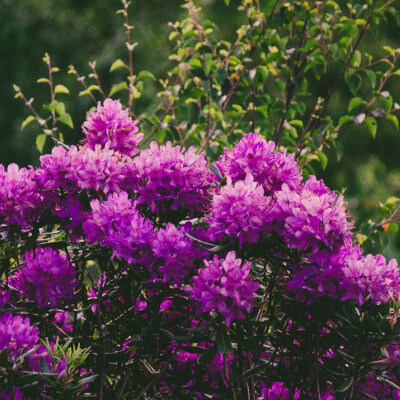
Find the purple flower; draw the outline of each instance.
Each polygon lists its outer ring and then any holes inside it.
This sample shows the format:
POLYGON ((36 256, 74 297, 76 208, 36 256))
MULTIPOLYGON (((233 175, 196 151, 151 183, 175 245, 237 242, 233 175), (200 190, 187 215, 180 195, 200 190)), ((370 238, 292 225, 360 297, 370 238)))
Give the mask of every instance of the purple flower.
MULTIPOLYGON (((0 351, 7 348, 7 355, 9 363, 15 363, 20 355, 35 348, 39 341, 38 328, 31 325, 29 318, 23 318, 19 315, 14 317, 10 311, 0 316, 0 351)), ((31 366, 35 359, 35 355, 32 354, 27 357, 28 364, 31 366)))
POLYGON ((252 174, 255 181, 264 187, 265 191, 269 194, 281 189, 283 182, 291 189, 295 189, 300 185, 302 178, 297 164, 292 155, 288 155, 284 152, 279 152, 275 151, 275 143, 271 141, 268 142, 258 134, 250 133, 245 136, 231 149, 224 149, 224 154, 220 159, 217 164, 223 174, 231 178, 233 182, 240 180, 244 180, 247 174, 252 174))
POLYGON ((354 298, 359 305, 370 299, 375 303, 387 303, 392 296, 396 301, 400 295, 400 270, 395 259, 393 259, 386 263, 385 257, 379 254, 375 256, 369 254, 364 258, 360 260, 348 260, 346 265, 342 270, 341 287, 344 293, 342 300, 354 298))
POLYGON ((101 148, 100 145, 96 145, 94 149, 88 148, 77 148, 72 145, 68 155, 71 157, 71 163, 65 176, 67 179, 70 187, 81 190, 83 189, 100 191, 106 194, 110 192, 116 192, 121 191, 121 187, 124 183, 125 179, 124 172, 123 163, 120 156, 106 146, 105 148, 101 148))
POLYGON ((119 192, 127 185, 134 186, 136 179, 133 180, 133 161, 123 157, 109 148, 108 144, 103 148, 99 145, 89 148, 71 146, 68 152, 61 146, 53 148, 52 154, 41 157, 41 168, 35 172, 35 180, 42 189, 53 191, 61 187, 65 190, 70 191, 80 191, 84 189, 102 192, 106 194, 113 191, 119 192))
POLYGON ((53 250, 48 247, 43 248, 37 248, 35 252, 29 251, 24 254, 23 267, 10 278, 10 286, 21 291, 26 298, 36 302, 39 308, 45 308, 49 303, 51 307, 56 307, 62 304, 68 304, 74 299, 74 289, 77 283, 75 277, 75 270, 74 265, 69 263, 66 255, 57 250, 53 250))
MULTIPOLYGON (((316 251, 323 248, 336 249, 342 245, 351 234, 352 223, 347 220, 348 213, 343 202, 343 196, 320 190, 316 194, 307 183, 299 193, 290 190, 288 186, 284 184, 280 192, 275 193, 277 200, 277 214, 281 214, 285 222, 283 232, 284 238, 289 247, 304 250, 316 251)), ((317 187, 313 181, 312 188, 317 187)))
POLYGON ((90 244, 97 242, 102 246, 110 246, 114 257, 115 256, 121 260, 125 260, 129 263, 137 263, 140 259, 140 250, 146 247, 149 247, 153 231, 153 227, 150 221, 142 217, 137 210, 135 205, 125 192, 115 193, 109 195, 107 201, 101 201, 95 200, 91 201, 92 216, 83 225, 84 231, 90 244))
MULTIPOLYGON (((62 146, 57 146, 52 149, 51 154, 42 155, 40 158, 41 168, 35 172, 35 180, 41 188, 48 190, 54 190, 62 187, 65 189, 69 188, 67 184, 66 176, 71 167, 71 154, 62 146)), ((76 148, 73 145, 72 148, 76 148)))
MULTIPOLYGON (((380 381, 370 372, 365 379, 361 383, 358 388, 361 391, 369 395, 368 397, 364 395, 360 394, 359 400, 366 400, 371 398, 370 396, 374 396, 372 397, 381 400, 400 400, 400 390, 395 389, 389 385, 380 381)), ((398 380, 393 382, 398 383, 398 380)))
POLYGON ((104 149, 107 145, 111 149, 123 155, 131 157, 139 152, 137 145, 143 139, 143 134, 138 134, 137 120, 133 121, 129 116, 129 109, 122 109, 121 103, 117 100, 108 99, 104 99, 104 106, 99 101, 96 111, 87 113, 87 120, 82 124, 82 129, 86 137, 83 141, 85 147, 90 147, 93 151, 98 144, 104 149))
POLYGON ((55 315, 53 320, 54 324, 59 325, 59 326, 63 331, 68 333, 72 332, 73 328, 73 320, 68 312, 60 311, 56 311, 55 315))
POLYGON ((213 197, 210 214, 205 220, 209 225, 208 235, 211 241, 222 241, 227 237, 239 239, 240 247, 244 243, 249 243, 256 242, 264 235, 268 233, 272 230, 270 225, 273 219, 272 208, 269 197, 264 196, 264 189, 254 181, 252 175, 248 174, 245 181, 238 181, 233 185, 230 177, 228 177, 226 186, 223 186, 213 197))
POLYGON ((184 279, 194 268, 194 260, 197 259, 207 257, 208 254, 197 247, 190 237, 185 236, 185 227, 176 228, 172 223, 168 223, 165 229, 160 229, 151 243, 153 254, 156 259, 153 266, 153 270, 162 274, 164 283, 172 280, 178 283, 182 283, 184 279))
POLYGON ((34 169, 19 168, 16 164, 10 164, 5 172, 4 165, 0 165, 0 222, 9 225, 18 224, 24 227, 29 226, 31 221, 40 217, 45 208, 42 197, 34 180, 34 169))
POLYGON ((179 146, 173 147, 169 141, 166 145, 158 146, 157 142, 151 142, 150 149, 142 151, 138 157, 134 159, 136 165, 138 177, 141 185, 138 190, 140 195, 138 200, 139 204, 147 204, 152 212, 162 213, 171 210, 175 210, 181 207, 191 213, 202 210, 204 206, 205 201, 208 197, 208 190, 210 186, 210 173, 205 158, 201 155, 196 154, 193 146, 186 151, 179 146))
POLYGON ((251 263, 246 261, 243 265, 241 259, 237 259, 234 251, 230 251, 225 258, 220 260, 216 255, 212 261, 204 261, 206 267, 199 270, 198 275, 193 278, 192 286, 187 286, 186 289, 190 296, 190 298, 196 302, 198 310, 202 312, 217 311, 225 318, 226 324, 229 327, 234 319, 242 319, 245 317, 244 310, 248 313, 252 311, 252 304, 259 286, 258 283, 253 281, 250 275, 250 269, 251 263))
POLYGON ((300 301, 309 302, 313 300, 317 297, 328 296, 336 299, 341 298, 342 294, 341 284, 342 270, 348 260, 358 260, 362 258, 362 254, 359 246, 353 246, 350 236, 348 237, 345 244, 337 249, 320 250, 313 252, 305 252, 301 253, 303 260, 300 262, 288 264, 291 270, 291 275, 290 279, 287 283, 286 289, 295 295, 295 298, 300 301))
POLYGON ((24 399, 24 395, 23 394, 18 387, 14 386, 11 392, 0 388, 0 398, 3 400, 22 400, 24 399))

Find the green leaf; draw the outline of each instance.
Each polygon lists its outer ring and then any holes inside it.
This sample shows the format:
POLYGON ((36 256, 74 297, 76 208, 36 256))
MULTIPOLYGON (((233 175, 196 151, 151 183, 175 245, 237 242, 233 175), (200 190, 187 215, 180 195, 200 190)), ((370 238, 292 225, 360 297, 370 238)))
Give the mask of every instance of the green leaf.
POLYGON ((341 142, 337 141, 335 141, 334 144, 334 149, 335 147, 337 157, 337 161, 341 161, 340 160, 343 154, 343 146, 341 142))
POLYGON ((72 129, 74 128, 72 119, 70 115, 71 114, 65 113, 59 117, 59 121, 64 124, 68 126, 72 129))
POLYGON ((222 179, 222 175, 219 169, 215 163, 209 165, 211 166, 209 167, 211 172, 215 174, 221 181, 222 179))
POLYGON ((57 102, 56 107, 55 105, 55 110, 60 117, 61 115, 65 114, 65 106, 63 102, 57 102))
POLYGON ((361 60, 361 54, 359 50, 356 50, 353 55, 351 59, 351 65, 354 67, 358 68, 360 66, 361 60))
POLYGON ((353 377, 350 377, 349 379, 345 381, 335 390, 336 392, 341 393, 347 391, 352 385, 353 381, 353 377))
POLYGON ((363 123, 372 136, 374 138, 375 138, 377 129, 377 123, 375 119, 373 118, 366 118, 363 123))
POLYGON ((337 44, 333 43, 334 44, 329 45, 329 48, 331 52, 333 57, 336 58, 338 52, 338 48, 337 44))
POLYGON ((47 78, 40 78, 35 82, 40 83, 49 83, 49 79, 47 78))
POLYGON ((43 148, 46 141, 47 135, 48 134, 42 133, 44 134, 39 134, 36 138, 36 146, 38 150, 42 155, 43 152, 43 148))
POLYGON ((111 72, 115 70, 120 68, 125 67, 125 63, 120 59, 116 59, 118 60, 114 61, 110 68, 109 72, 111 72))
POLYGON ((327 165, 328 161, 328 160, 327 156, 322 152, 318 152, 317 155, 321 165, 321 166, 324 171, 327 165))
POLYGON ((386 117, 389 121, 393 123, 397 129, 399 128, 399 124, 398 119, 395 115, 389 113, 389 114, 386 115, 386 117))
POLYGON ((350 102, 348 107, 348 111, 350 112, 355 108, 360 105, 364 103, 364 100, 362 98, 358 97, 353 97, 350 102))
POLYGON ((389 224, 386 228, 385 230, 384 228, 385 233, 393 233, 397 232, 399 228, 397 223, 393 222, 389 224))
POLYGON ((232 353, 233 351, 232 345, 229 336, 224 327, 221 327, 218 332, 217 335, 216 341, 217 349, 218 353, 232 353))
POLYGON ((218 79, 220 83, 223 83, 225 81, 226 77, 226 70, 223 68, 219 68, 216 73, 218 79))
POLYGON ((385 96, 382 94, 380 98, 384 109, 387 112, 389 112, 391 109, 393 105, 393 99, 387 92, 385 96))
POLYGON ((155 135, 157 137, 157 141, 161 143, 164 141, 166 134, 166 130, 156 130, 155 135))
POLYGON ((230 0, 224 0, 225 3, 228 7, 230 3, 230 0))
POLYGON ((124 81, 117 84, 112 85, 111 89, 108 95, 110 97, 116 93, 117 93, 127 88, 127 82, 124 81))
POLYGON ((266 363, 264 364, 258 365, 244 372, 244 373, 241 378, 244 379, 246 379, 261 372, 263 372, 267 367, 268 369, 268 364, 266 363))
POLYGON ((349 75, 346 77, 346 81, 352 94, 355 96, 358 91, 361 85, 361 77, 357 74, 351 74, 353 75, 349 75))
POLYGON ((216 346, 212 346, 212 347, 205 351, 202 355, 197 361, 198 364, 201 365, 205 365, 210 363, 215 357, 217 353, 217 348, 216 346))
POLYGON ((37 119, 33 116, 31 115, 26 118, 25 118, 23 122, 22 121, 21 130, 22 130, 29 124, 33 121, 37 119))
POLYGON ((0 368, 4 368, 8 366, 9 362, 8 361, 8 356, 7 347, 0 352, 0 368))
POLYGON ((57 84, 54 90, 55 93, 63 93, 68 94, 70 93, 68 89, 68 88, 63 85, 58 84, 58 86, 57 84))
POLYGON ((150 79, 154 81, 156 80, 155 76, 149 71, 142 71, 140 72, 139 72, 138 76, 140 77, 138 78, 145 79, 150 79))
POLYGON ((42 356, 40 359, 40 369, 42 373, 49 373, 51 372, 46 362, 42 356))
POLYGON ((340 116, 339 123, 338 121, 339 127, 340 127, 346 124, 352 120, 350 116, 349 115, 345 115, 341 117, 340 116))
POLYGON ((376 75, 374 71, 370 70, 365 70, 365 72, 367 76, 371 83, 372 88, 374 89, 376 84, 376 75))

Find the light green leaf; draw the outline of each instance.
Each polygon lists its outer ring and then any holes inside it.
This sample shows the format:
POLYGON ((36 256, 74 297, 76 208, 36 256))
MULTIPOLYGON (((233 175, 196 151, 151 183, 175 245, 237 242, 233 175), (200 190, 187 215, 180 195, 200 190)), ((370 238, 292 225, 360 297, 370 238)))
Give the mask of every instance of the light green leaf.
POLYGON ((364 100, 362 98, 358 97, 353 97, 350 102, 348 107, 348 111, 350 112, 355 108, 360 105, 364 103, 364 100))
POLYGON ((39 134, 36 138, 36 146, 39 152, 41 153, 43 152, 43 148, 46 141, 47 135, 48 134, 42 133, 44 134, 39 134))
POLYGON ((33 121, 37 119, 33 116, 31 115, 29 116, 22 122, 21 129, 22 130, 29 124, 33 121))
POLYGON ((375 119, 373 118, 368 118, 364 120, 364 124, 367 129, 371 134, 373 138, 375 138, 377 129, 377 123, 375 119))
POLYGON ((140 77, 138 78, 145 79, 150 79, 155 81, 156 79, 154 75, 149 71, 142 71, 140 72, 139 72, 138 76, 140 77))
POLYGON ((48 83, 49 81, 49 79, 45 78, 40 78, 35 82, 40 83, 48 83))
POLYGON ((115 70, 120 68, 125 67, 125 63, 120 59, 116 59, 118 60, 114 61, 110 68, 110 72, 114 71, 115 70))
POLYGON ((389 121, 393 123, 398 130, 399 127, 399 123, 398 119, 395 115, 391 114, 387 114, 386 117, 389 121))
POLYGON ((328 160, 327 156, 322 152, 318 152, 317 155, 321 165, 321 166, 324 171, 327 165, 328 161, 328 160))
POLYGON ((66 114, 62 114, 59 118, 59 121, 64 124, 68 126, 72 129, 73 129, 73 122, 71 117, 68 113, 64 113, 66 114))
POLYGON ((68 89, 68 88, 63 85, 59 85, 61 84, 57 85, 56 86, 54 90, 55 93, 63 93, 68 94, 70 93, 68 89))
POLYGON ((123 81, 125 82, 119 82, 121 83, 112 85, 111 89, 108 96, 110 97, 116 93, 117 93, 127 88, 127 82, 123 81))

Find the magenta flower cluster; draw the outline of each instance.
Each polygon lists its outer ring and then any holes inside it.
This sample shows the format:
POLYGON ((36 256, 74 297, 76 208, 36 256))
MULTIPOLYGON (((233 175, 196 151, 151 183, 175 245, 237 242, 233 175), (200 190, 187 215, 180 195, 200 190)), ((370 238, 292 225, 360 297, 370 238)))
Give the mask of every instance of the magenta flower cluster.
POLYGON ((74 298, 74 289, 77 283, 75 277, 75 266, 69 262, 66 255, 57 250, 53 250, 47 246, 43 248, 37 248, 34 253, 33 251, 26 252, 20 268, 9 280, 10 286, 20 291, 26 299, 36 302, 39 308, 43 308, 49 305, 54 308, 64 304, 70 303, 74 298))
POLYGON ((138 144, 144 136, 138 132, 139 130, 137 126, 138 121, 134 121, 130 118, 128 109, 123 109, 121 104, 118 100, 106 99, 103 105, 99 102, 96 111, 87 113, 87 120, 83 123, 82 128, 85 135, 83 142, 84 146, 94 150, 98 144, 104 148, 108 143, 111 149, 125 156, 133 156, 138 153, 138 144))
POLYGON ((186 151, 179 146, 173 147, 169 141, 166 145, 159 146, 156 142, 152 142, 149 149, 141 152, 138 157, 134 159, 137 175, 140 181, 138 190, 139 196, 138 200, 139 204, 145 204, 149 207, 151 211, 160 214, 172 209, 173 210, 180 208, 188 211, 191 215, 204 209, 211 181, 210 173, 204 156, 196 154, 193 146, 186 151))
MULTIPOLYGON (((6 348, 8 361, 11 363, 15 363, 19 357, 24 353, 26 353, 35 348, 39 341, 39 332, 38 328, 31 325, 29 318, 23 318, 21 315, 13 316, 11 312, 6 312, 0 316, 0 351, 6 348)), ((36 365, 35 361, 36 354, 33 353, 27 357, 27 361, 30 366, 36 365)))
POLYGON ((139 252, 142 248, 149 245, 150 240, 153 230, 151 222, 140 215, 134 202, 128 196, 126 192, 110 194, 106 201, 93 200, 90 204, 92 211, 91 217, 83 224, 83 228, 89 243, 92 244, 98 242, 103 246, 110 246, 113 254, 121 260, 125 260, 129 263, 140 262, 139 252))
POLYGON ((273 220, 273 216, 271 202, 271 198, 264 195, 264 191, 263 187, 255 182, 252 175, 248 174, 244 181, 238 181, 232 185, 232 180, 228 176, 227 184, 214 194, 211 205, 210 216, 205 219, 209 225, 208 235, 211 241, 222 241, 226 238, 237 238, 241 247, 245 243, 252 243, 256 242, 271 231, 271 225, 273 220))
POLYGON ((226 325, 229 327, 234 319, 242 320, 245 316, 244 311, 248 313, 252 311, 252 304, 259 286, 257 282, 254 282, 250 275, 250 262, 242 263, 241 259, 236 257, 235 251, 230 251, 224 259, 220 259, 216 255, 212 261, 205 261, 205 268, 200 269, 197 276, 193 277, 193 285, 186 288, 190 296, 197 304, 199 311, 203 312, 218 311, 225 319, 226 325))

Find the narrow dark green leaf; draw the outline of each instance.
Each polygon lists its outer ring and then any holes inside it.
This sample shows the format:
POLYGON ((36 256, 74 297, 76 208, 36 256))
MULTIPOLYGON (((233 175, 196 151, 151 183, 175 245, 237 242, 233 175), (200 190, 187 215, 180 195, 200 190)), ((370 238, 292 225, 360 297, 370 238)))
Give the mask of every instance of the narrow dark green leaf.
POLYGON ((197 363, 200 365, 205 365, 210 363, 215 357, 217 353, 217 348, 218 347, 214 346, 210 348, 197 360, 197 363))
POLYGON ((232 345, 229 336, 224 327, 221 327, 218 332, 216 340, 217 348, 218 353, 232 353, 233 351, 232 345))

